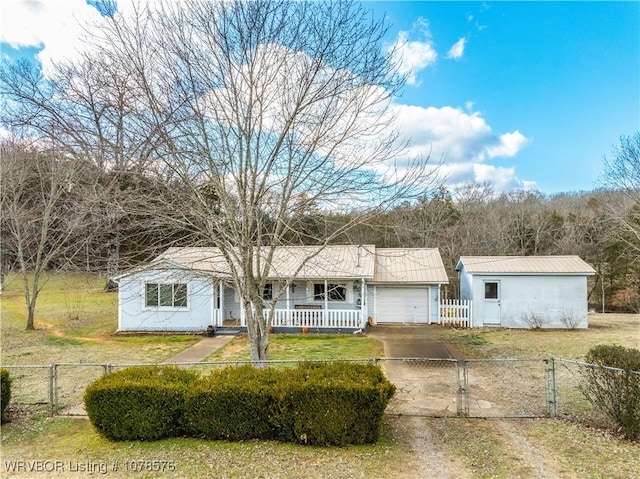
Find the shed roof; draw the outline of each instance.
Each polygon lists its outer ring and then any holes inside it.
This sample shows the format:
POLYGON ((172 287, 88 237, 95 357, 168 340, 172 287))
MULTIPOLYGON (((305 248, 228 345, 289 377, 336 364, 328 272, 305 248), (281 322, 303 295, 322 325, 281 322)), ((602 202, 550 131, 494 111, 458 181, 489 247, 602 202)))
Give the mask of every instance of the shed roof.
POLYGON ((595 270, 578 256, 573 255, 565 256, 462 256, 455 267, 458 272, 463 268, 470 273, 505 274, 535 274, 548 275, 552 274, 561 275, 595 275, 595 270))
POLYGON ((380 248, 375 251, 376 257, 375 271, 373 281, 379 283, 448 283, 448 276, 445 269, 438 249, 432 248, 380 248))

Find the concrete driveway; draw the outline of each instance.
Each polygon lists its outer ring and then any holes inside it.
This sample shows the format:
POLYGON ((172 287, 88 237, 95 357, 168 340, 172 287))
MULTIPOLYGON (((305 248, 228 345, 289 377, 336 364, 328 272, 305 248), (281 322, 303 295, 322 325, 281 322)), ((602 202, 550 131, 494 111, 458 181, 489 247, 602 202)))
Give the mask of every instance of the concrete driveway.
POLYGON ((378 325, 371 327, 367 330, 367 335, 382 341, 384 345, 386 358, 416 358, 449 359, 453 357, 445 345, 435 339, 435 325, 404 325, 378 325))

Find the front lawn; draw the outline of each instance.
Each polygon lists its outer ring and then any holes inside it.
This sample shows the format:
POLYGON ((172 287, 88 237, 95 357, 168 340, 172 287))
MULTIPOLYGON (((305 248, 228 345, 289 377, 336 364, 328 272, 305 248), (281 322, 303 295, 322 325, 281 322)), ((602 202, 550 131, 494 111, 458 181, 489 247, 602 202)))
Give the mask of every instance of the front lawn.
MULTIPOLYGON (((192 439, 176 439, 154 442, 109 443, 95 432, 86 418, 49 418, 38 407, 20 408, 0 430, 2 452, 1 477, 154 477, 297 478, 387 478, 440 477, 443 470, 457 479, 528 477, 593 478, 610 477, 635 478, 640 467, 640 445, 577 423, 548 419, 518 420, 411 417, 386 417, 381 441, 374 445, 339 448, 321 448, 257 441, 238 443, 192 439), (27 468, 57 467, 59 472, 29 472, 27 468), (25 468, 20 472, 10 472, 9 468, 25 468)), ((89 275, 67 274, 53 277, 44 289, 36 316, 37 331, 25 332, 26 317, 20 284, 15 280, 1 293, 2 364, 13 364, 161 362, 199 340, 193 336, 113 336, 117 323, 117 294, 101 292, 105 280, 89 275)), ((581 358, 592 345, 616 343, 628 347, 640 347, 640 315, 594 315, 590 315, 589 330, 557 331, 504 330, 500 329, 464 330, 433 328, 440 339, 453 345, 468 358, 547 357, 581 358)), ((305 335, 272 335, 270 354, 272 359, 344 359, 381 357, 383 345, 365 335, 305 335)), ((248 360, 246 336, 240 336, 207 360, 248 360)))
POLYGON ((539 330, 494 328, 466 329, 441 328, 437 333, 439 339, 452 345, 454 350, 469 359, 516 358, 541 358, 556 357, 568 359, 582 359, 590 348, 599 344, 617 344, 627 347, 640 349, 640 314, 604 314, 596 313, 589 315, 589 328, 572 330, 546 329, 539 330))

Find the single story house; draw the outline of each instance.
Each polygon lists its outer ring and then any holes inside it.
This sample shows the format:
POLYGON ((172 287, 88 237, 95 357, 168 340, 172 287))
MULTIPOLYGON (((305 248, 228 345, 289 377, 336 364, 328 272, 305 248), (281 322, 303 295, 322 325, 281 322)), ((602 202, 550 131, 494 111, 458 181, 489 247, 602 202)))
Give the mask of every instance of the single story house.
MULTIPOLYGON (((378 248, 372 245, 331 245, 319 250, 312 246, 282 246, 275 249, 264 294, 265 314, 269 313, 271 306, 275 308, 271 325, 275 330, 352 331, 366 327, 367 321, 381 323, 437 323, 439 318, 440 286, 449 282, 438 249, 378 248)), ((246 324, 239 297, 232 284, 229 266, 218 248, 170 248, 151 262, 114 278, 119 285, 118 329, 122 331, 202 331, 213 325, 216 329, 233 326, 245 329, 246 324)))
POLYGON ((587 277, 595 274, 595 270, 580 258, 576 256, 462 256, 455 267, 459 274, 461 300, 473 300, 473 327, 496 326, 511 328, 587 328, 588 322, 587 277))

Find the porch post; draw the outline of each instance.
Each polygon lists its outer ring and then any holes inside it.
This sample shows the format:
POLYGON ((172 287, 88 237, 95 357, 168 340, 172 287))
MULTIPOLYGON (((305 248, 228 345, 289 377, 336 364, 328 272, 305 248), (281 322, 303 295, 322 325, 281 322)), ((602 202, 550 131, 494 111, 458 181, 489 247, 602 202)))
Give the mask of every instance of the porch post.
POLYGON ((216 316, 217 312, 216 303, 216 285, 215 280, 211 279, 211 297, 210 320, 210 325, 214 326, 218 325, 216 323, 216 316))
POLYGON ((290 323, 291 325, 290 302, 290 298, 291 282, 287 280, 286 286, 287 284, 286 293, 286 313, 285 324, 289 325, 290 323))
POLYGON ((219 283, 218 299, 219 301, 219 326, 223 326, 224 318, 224 282, 221 280, 219 283))
POLYGON ((328 298, 329 294, 328 287, 328 282, 326 278, 324 281, 324 288, 325 292, 324 297, 324 311, 322 315, 322 326, 324 326, 328 324, 328 319, 329 321, 328 314, 329 316, 328 309, 328 298))
POLYGON ((363 329, 366 325, 367 311, 366 288, 365 278, 361 278, 361 326, 363 329))

